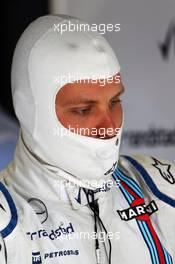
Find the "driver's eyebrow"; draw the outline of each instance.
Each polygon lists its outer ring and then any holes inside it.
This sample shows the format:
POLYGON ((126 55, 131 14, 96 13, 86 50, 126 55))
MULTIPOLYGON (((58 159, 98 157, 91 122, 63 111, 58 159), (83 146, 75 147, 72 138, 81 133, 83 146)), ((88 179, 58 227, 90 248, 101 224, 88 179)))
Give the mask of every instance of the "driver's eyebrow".
MULTIPOLYGON (((78 98, 74 98, 67 101, 62 104, 65 106, 70 106, 82 104, 94 104, 92 105, 99 103, 99 101, 98 100, 94 100, 86 98, 80 97, 76 97, 78 98)), ((117 97, 121 96, 121 94, 123 94, 125 90, 124 86, 122 84, 122 86, 121 90, 117 93, 111 98, 110 97, 110 101, 116 98, 117 97)))
POLYGON ((122 89, 110 99, 110 101, 122 95, 125 91, 125 89, 123 85, 122 84, 122 89))

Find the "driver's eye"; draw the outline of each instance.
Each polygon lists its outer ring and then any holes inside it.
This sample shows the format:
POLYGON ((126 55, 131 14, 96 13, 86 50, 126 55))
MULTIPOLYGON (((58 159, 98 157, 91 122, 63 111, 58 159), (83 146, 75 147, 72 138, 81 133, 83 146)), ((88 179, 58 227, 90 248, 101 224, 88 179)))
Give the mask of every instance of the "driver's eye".
POLYGON ((110 107, 113 107, 119 103, 123 101, 119 98, 118 99, 112 100, 110 103, 110 107))
POLYGON ((73 110, 74 113, 80 115, 84 116, 85 115, 89 114, 89 113, 91 110, 91 108, 77 108, 73 110))

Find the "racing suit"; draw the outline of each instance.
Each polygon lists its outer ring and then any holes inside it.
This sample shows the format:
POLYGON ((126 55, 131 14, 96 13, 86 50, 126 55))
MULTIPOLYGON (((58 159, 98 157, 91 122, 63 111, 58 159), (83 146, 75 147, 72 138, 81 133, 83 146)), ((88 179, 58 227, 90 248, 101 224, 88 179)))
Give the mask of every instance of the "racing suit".
POLYGON ((1 232, 0 247, 0 264, 14 264, 65 263, 79 263, 90 264, 94 263, 108 264, 111 257, 111 263, 127 264, 131 263, 142 264, 175 263, 175 209, 175 202, 174 183, 175 167, 171 164, 148 156, 120 157, 118 166, 107 185, 93 191, 94 199, 91 191, 87 197, 88 189, 64 184, 61 177, 49 170, 31 155, 21 140, 17 147, 14 160, 5 171, 1 172, 0 193, 0 228, 1 232), (99 263, 97 259, 96 244, 97 238, 99 243, 99 263), (95 220, 97 224, 97 234, 95 237, 94 228, 95 220))
POLYGON ((64 89, 64 85, 72 81, 65 78, 59 79, 68 73, 77 80, 99 80, 113 77, 121 70, 114 52, 107 41, 98 33, 88 29, 79 31, 79 26, 84 24, 78 19, 62 15, 60 16, 45 16, 34 21, 25 31, 18 42, 13 58, 12 69, 12 94, 15 111, 21 126, 20 136, 13 161, 1 174, 0 189, 0 264, 7 264, 73 263, 96 264, 125 264, 129 263, 144 264, 173 263, 175 242, 174 209, 175 204, 174 183, 175 167, 170 164, 151 157, 138 156, 134 157, 119 157, 119 150, 123 123, 114 137, 105 139, 84 136, 73 132, 60 134, 67 131, 56 115, 55 106, 56 95, 60 89, 64 89))

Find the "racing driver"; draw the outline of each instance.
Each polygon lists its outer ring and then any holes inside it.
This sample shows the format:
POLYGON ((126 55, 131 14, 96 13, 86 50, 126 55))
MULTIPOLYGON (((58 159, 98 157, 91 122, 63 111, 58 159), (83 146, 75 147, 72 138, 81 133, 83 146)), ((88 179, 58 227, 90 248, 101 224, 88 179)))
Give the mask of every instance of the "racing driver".
POLYGON ((12 92, 14 108, 21 127, 19 138, 13 160, 0 175, 0 264, 99 264, 170 264, 175 263, 175 171, 174 165, 154 157, 141 155, 125 156, 119 156, 119 152, 124 116, 121 100, 121 96, 124 90, 120 73, 120 67, 117 57, 109 44, 101 34, 89 27, 80 19, 64 15, 48 15, 39 18, 32 22, 19 39, 14 54, 12 66, 12 92))

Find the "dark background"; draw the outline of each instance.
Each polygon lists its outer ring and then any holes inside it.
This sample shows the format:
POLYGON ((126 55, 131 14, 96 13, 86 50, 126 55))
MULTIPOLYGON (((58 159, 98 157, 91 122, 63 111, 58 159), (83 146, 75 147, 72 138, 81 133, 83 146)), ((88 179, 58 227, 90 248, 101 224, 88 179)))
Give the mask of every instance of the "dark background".
POLYGON ((5 14, 1 14, 1 39, 0 43, 1 59, 2 75, 1 73, 0 105, 6 112, 14 118, 14 113, 12 104, 10 76, 11 74, 11 66, 14 49, 19 38, 22 33, 27 26, 35 19, 40 16, 48 14, 48 0, 16 0, 10 1, 8 0, 3 6, 1 10, 5 10, 5 14))

